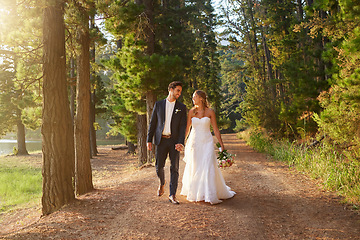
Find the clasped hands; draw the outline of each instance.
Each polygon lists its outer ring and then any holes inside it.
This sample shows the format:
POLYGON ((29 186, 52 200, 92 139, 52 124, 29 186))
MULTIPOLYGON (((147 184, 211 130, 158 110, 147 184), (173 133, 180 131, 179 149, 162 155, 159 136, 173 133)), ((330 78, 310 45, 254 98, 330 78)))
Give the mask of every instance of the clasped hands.
MULTIPOLYGON (((180 143, 176 144, 175 145, 175 149, 180 152, 181 151, 185 150, 184 149, 184 145, 180 143)), ((147 144, 147 148, 150 152, 152 149, 152 144, 153 143, 149 142, 147 144)))
POLYGON ((184 149, 184 145, 180 143, 179 143, 175 145, 175 149, 180 152, 181 151, 185 150, 184 149))

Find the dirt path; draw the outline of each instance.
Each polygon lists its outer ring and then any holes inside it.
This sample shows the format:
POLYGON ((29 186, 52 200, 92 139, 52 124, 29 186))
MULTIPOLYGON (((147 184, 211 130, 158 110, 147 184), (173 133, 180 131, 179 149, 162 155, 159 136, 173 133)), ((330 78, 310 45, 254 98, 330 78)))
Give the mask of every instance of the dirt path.
MULTIPOLYGON (((97 190, 81 197, 74 203, 53 214, 39 219, 40 208, 20 211, 16 214, 10 215, 1 223, 0 236, 4 239, 257 239, 360 239, 360 214, 348 209, 335 194, 323 191, 315 182, 279 163, 269 160, 265 155, 255 152, 242 141, 237 139, 234 134, 223 135, 224 143, 230 151, 237 154, 235 165, 222 171, 226 182, 237 193, 235 197, 217 205, 187 202, 183 196, 178 196, 181 205, 172 205, 167 201, 168 187, 163 197, 155 196, 158 183, 154 167, 135 170, 136 158, 125 155, 124 151, 112 151, 108 148, 101 148, 99 156, 93 160, 94 182, 97 190)), ((167 183, 169 178, 169 163, 166 167, 167 183)), ((184 164, 181 160, 180 173, 184 168, 184 164)))

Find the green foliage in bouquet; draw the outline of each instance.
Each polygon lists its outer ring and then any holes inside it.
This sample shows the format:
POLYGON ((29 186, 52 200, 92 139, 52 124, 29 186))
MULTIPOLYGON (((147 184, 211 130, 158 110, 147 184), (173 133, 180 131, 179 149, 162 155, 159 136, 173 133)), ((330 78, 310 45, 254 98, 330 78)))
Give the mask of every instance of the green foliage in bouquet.
POLYGON ((235 155, 228 152, 226 151, 228 150, 222 150, 221 147, 220 143, 217 143, 216 145, 219 149, 217 160, 218 162, 218 167, 221 168, 230 167, 234 163, 234 159, 235 155))

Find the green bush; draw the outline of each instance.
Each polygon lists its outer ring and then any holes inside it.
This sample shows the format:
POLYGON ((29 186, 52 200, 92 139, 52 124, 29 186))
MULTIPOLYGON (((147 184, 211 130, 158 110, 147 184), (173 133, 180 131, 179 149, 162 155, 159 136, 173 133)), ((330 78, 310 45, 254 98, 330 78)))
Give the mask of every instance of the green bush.
POLYGON ((243 118, 239 120, 237 119, 235 120, 236 124, 235 128, 234 129, 235 132, 239 132, 244 131, 249 128, 249 124, 246 122, 244 118, 243 118))

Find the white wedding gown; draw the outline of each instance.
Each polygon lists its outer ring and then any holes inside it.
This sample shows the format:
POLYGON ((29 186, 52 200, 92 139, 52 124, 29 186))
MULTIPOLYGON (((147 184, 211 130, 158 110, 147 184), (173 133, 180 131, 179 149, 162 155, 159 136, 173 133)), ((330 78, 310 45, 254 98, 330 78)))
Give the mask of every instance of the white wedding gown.
POLYGON ((214 149, 214 143, 212 135, 210 131, 210 118, 206 117, 200 118, 192 117, 192 128, 185 147, 185 153, 184 160, 186 164, 183 176, 181 194, 187 196, 187 201, 203 201, 215 204, 222 202, 220 199, 227 199, 234 196, 235 192, 230 190, 230 188, 226 185, 220 169, 217 167, 217 160, 214 149))

